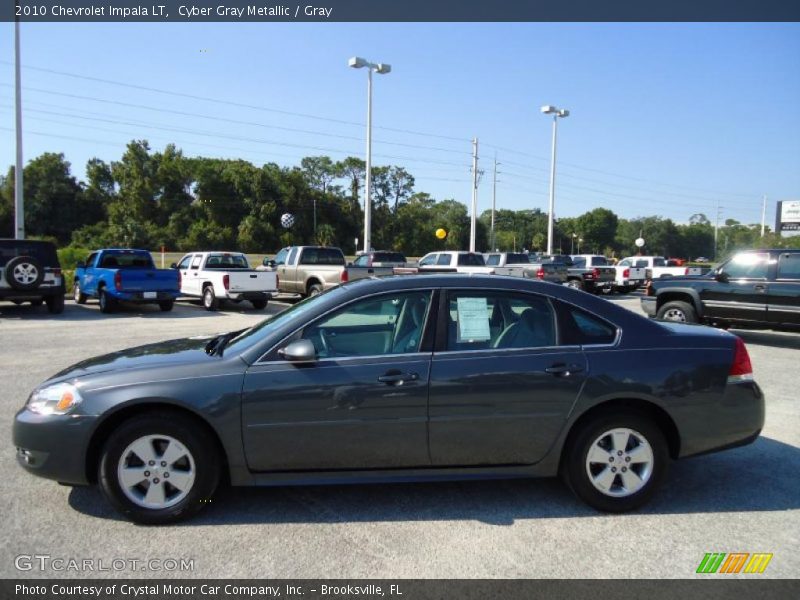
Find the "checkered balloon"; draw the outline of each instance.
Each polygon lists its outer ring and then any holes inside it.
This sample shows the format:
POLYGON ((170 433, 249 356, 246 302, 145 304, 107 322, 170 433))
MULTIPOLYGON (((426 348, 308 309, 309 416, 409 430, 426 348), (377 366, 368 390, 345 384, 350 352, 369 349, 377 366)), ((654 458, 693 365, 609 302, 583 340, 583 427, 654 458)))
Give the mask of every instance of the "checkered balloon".
POLYGON ((294 215, 290 213, 284 213, 281 217, 280 221, 282 226, 287 229, 291 228, 294 225, 295 219, 294 215))

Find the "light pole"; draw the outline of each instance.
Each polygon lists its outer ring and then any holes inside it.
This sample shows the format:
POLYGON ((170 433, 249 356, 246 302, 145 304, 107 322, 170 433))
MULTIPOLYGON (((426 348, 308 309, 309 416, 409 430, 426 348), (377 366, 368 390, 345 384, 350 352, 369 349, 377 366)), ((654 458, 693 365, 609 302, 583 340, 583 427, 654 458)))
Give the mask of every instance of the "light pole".
POLYGON ((367 128, 366 137, 366 148, 364 218, 364 252, 369 252, 371 248, 371 163, 372 95, 372 73, 374 71, 380 74, 388 74, 391 70, 391 65, 380 63, 372 63, 360 57, 351 57, 348 62, 349 67, 358 69, 366 67, 368 72, 367 128))
POLYGON ((24 215, 23 180, 22 117, 21 92, 20 40, 20 22, 16 19, 15 26, 15 121, 16 143, 15 188, 15 239, 24 239, 25 235, 24 215))
POLYGON ((577 236, 577 234, 573 233, 571 237, 571 254, 574 254, 574 250, 575 240, 577 236))
POLYGON ((551 171, 550 186, 548 220, 548 231, 547 250, 548 254, 552 254, 553 246, 554 212, 555 167, 556 161, 557 125, 557 119, 569 116, 569 110, 561 109, 551 105, 547 105, 540 107, 543 114, 553 114, 551 171))

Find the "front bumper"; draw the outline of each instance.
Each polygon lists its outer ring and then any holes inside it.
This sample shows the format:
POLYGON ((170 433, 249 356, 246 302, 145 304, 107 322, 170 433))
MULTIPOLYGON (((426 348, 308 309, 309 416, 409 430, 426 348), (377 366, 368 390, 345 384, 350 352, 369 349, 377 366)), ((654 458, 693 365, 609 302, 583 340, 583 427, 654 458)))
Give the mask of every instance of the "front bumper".
POLYGON ((13 443, 17 450, 17 461, 25 470, 35 475, 65 483, 80 485, 88 483, 86 468, 86 459, 90 440, 98 417, 82 415, 39 415, 24 408, 16 414, 13 426, 13 443))
POLYGON ((640 299, 642 309, 648 316, 652 318, 656 316, 657 312, 657 297, 649 297, 645 296, 640 299))

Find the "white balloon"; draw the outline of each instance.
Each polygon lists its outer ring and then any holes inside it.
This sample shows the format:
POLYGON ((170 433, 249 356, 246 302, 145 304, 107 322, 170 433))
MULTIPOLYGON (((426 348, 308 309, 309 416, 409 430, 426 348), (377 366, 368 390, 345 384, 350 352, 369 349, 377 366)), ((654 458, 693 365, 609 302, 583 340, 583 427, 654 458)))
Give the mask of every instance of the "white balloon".
POLYGON ((295 219, 294 215, 290 213, 284 213, 281 217, 280 222, 281 220, 281 225, 285 228, 290 228, 294 225, 295 219))

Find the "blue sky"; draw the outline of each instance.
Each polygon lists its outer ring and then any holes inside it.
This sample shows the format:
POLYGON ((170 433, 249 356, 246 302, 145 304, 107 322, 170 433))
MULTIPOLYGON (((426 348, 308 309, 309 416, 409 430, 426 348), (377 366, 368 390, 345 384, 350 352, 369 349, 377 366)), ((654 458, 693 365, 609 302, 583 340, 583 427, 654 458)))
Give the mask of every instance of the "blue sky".
MULTIPOLYGON (((498 208, 547 208, 551 122, 538 109, 548 102, 571 110, 571 117, 560 121, 556 216, 574 216, 601 205, 625 217, 658 214, 684 223, 696 211, 713 217, 719 201, 723 217, 750 223, 760 221, 762 193, 769 196, 767 223, 773 223, 775 200, 800 198, 800 26, 793 24, 271 24, 128 23, 124 24, 22 24, 22 54, 23 68, 25 160, 47 151, 63 152, 81 178, 88 158, 116 160, 130 138, 146 138, 156 150, 172 140, 190 156, 242 157, 257 163, 296 164, 303 155, 363 156, 367 73, 346 68, 347 57, 357 55, 393 65, 391 74, 374 78, 374 163, 403 165, 416 177, 417 187, 439 199, 451 197, 470 203, 470 138, 478 136, 483 176, 479 190, 479 212, 491 206, 491 159, 501 162, 497 198, 498 208), (213 102, 102 82, 98 79, 219 100, 213 102), (52 70, 96 79, 66 76, 52 70)), ((13 106, 13 24, 3 23, 0 27, 0 163, 3 172, 14 161, 13 106)))

